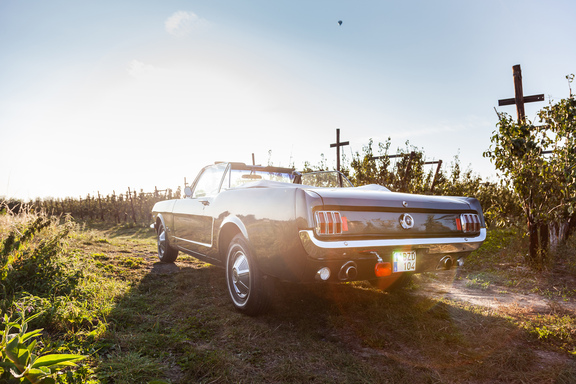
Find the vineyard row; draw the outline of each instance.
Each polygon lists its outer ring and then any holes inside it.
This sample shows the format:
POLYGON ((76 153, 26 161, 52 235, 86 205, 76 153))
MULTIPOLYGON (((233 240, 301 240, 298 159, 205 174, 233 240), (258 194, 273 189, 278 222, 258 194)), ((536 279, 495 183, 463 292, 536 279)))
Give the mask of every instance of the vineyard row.
POLYGON ((150 224, 152 219, 151 210, 156 202, 169 199, 176 199, 181 197, 181 190, 179 186, 175 192, 171 189, 159 190, 157 189, 153 192, 133 191, 129 188, 126 193, 117 195, 115 191, 110 195, 103 196, 99 193, 95 196, 88 195, 84 198, 72 198, 56 199, 52 198, 44 199, 39 198, 28 203, 12 200, 0 202, 0 210, 8 210, 17 213, 24 209, 39 212, 45 212, 50 215, 59 216, 69 215, 78 220, 86 220, 116 223, 129 222, 136 224, 150 224))

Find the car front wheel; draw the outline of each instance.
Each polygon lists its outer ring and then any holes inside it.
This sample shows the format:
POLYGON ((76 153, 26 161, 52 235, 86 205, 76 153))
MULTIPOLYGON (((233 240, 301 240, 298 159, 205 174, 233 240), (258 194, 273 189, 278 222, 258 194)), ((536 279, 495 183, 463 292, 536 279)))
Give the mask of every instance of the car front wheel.
POLYGON ((161 262, 166 263, 171 263, 175 261, 178 255, 178 250, 170 246, 167 235, 166 230, 163 224, 159 224, 157 232, 157 243, 158 255, 161 262))
POLYGON ((234 305, 237 310, 247 315, 254 316, 263 312, 268 308, 268 298, 263 288, 263 279, 261 274, 252 255, 249 244, 241 234, 237 234, 232 240, 228 249, 226 263, 226 276, 228 291, 234 305))

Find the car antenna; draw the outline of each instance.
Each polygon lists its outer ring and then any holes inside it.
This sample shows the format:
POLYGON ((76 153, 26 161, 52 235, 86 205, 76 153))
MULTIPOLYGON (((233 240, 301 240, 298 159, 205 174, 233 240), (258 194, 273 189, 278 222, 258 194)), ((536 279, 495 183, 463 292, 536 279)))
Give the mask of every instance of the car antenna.
POLYGON ((255 161, 255 155, 256 154, 252 153, 252 160, 253 168, 251 170, 250 175, 254 175, 255 173, 255 169, 254 167, 256 166, 255 161))

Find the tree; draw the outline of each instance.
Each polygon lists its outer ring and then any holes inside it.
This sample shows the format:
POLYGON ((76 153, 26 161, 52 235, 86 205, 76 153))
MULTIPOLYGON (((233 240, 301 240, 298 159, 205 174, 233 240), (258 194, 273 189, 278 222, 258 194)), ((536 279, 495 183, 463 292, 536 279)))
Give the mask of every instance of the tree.
POLYGON ((378 157, 381 157, 377 160, 374 160, 373 144, 373 140, 370 138, 368 145, 363 147, 363 154, 357 152, 353 157, 350 166, 353 171, 351 175, 351 181, 357 186, 369 184, 377 184, 387 186, 391 186, 395 180, 395 175, 387 170, 391 160, 387 157, 391 142, 389 138, 386 143, 378 143, 379 150, 378 157))
POLYGON ((509 182, 520 201, 527 223, 530 241, 529 256, 529 262, 533 265, 542 265, 545 247, 540 245, 538 233, 545 219, 543 214, 547 205, 547 201, 551 194, 547 193, 544 186, 549 180, 547 168, 547 161, 542 155, 542 148, 548 144, 547 137, 541 135, 541 131, 528 121, 521 121, 517 123, 507 114, 499 114, 500 119, 497 125, 498 131, 494 133, 491 139, 492 144, 490 150, 484 153, 484 157, 489 157, 498 171, 502 172, 503 178, 509 182))
MULTIPOLYGON (((576 227, 576 99, 570 90, 570 97, 559 101, 544 108, 539 112, 538 116, 550 133, 549 146, 552 152, 549 161, 550 167, 556 180, 552 205, 548 214, 554 224, 551 229, 561 241, 572 233, 576 227)), ((566 76, 570 84, 574 78, 574 74, 566 76)))
POLYGON ((572 95, 567 99, 563 99, 558 103, 545 108, 539 112, 539 118, 547 124, 536 126, 526 119, 516 122, 507 114, 499 114, 498 130, 492 136, 490 149, 484 153, 501 173, 505 181, 509 183, 519 200, 526 219, 530 241, 529 252, 529 263, 537 267, 542 267, 546 259, 550 236, 549 223, 555 229, 569 217, 574 223, 576 174, 576 155, 573 150, 576 143, 576 101, 572 95))

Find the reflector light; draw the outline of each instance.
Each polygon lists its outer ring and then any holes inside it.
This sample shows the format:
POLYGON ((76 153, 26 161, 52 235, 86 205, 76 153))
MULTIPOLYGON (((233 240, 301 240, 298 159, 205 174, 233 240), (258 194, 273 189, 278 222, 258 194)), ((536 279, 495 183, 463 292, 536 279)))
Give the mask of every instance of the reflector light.
POLYGON ((327 267, 323 267, 317 272, 316 277, 319 280, 324 281, 328 280, 331 274, 331 272, 329 268, 327 267))
POLYGON ((463 231, 464 233, 473 232, 479 232, 481 226, 479 216, 476 214, 462 214, 459 219, 456 220, 457 229, 463 231))
POLYGON ((342 231, 344 232, 348 231, 348 221, 346 217, 344 216, 341 217, 342 221, 342 231))
POLYGON ((339 212, 335 211, 318 211, 315 213, 316 227, 316 233, 319 235, 337 235, 342 234, 342 218, 339 212))
POLYGON ((377 277, 381 277, 390 276, 392 273, 392 267, 391 263, 385 262, 377 262, 375 266, 375 274, 377 277))

